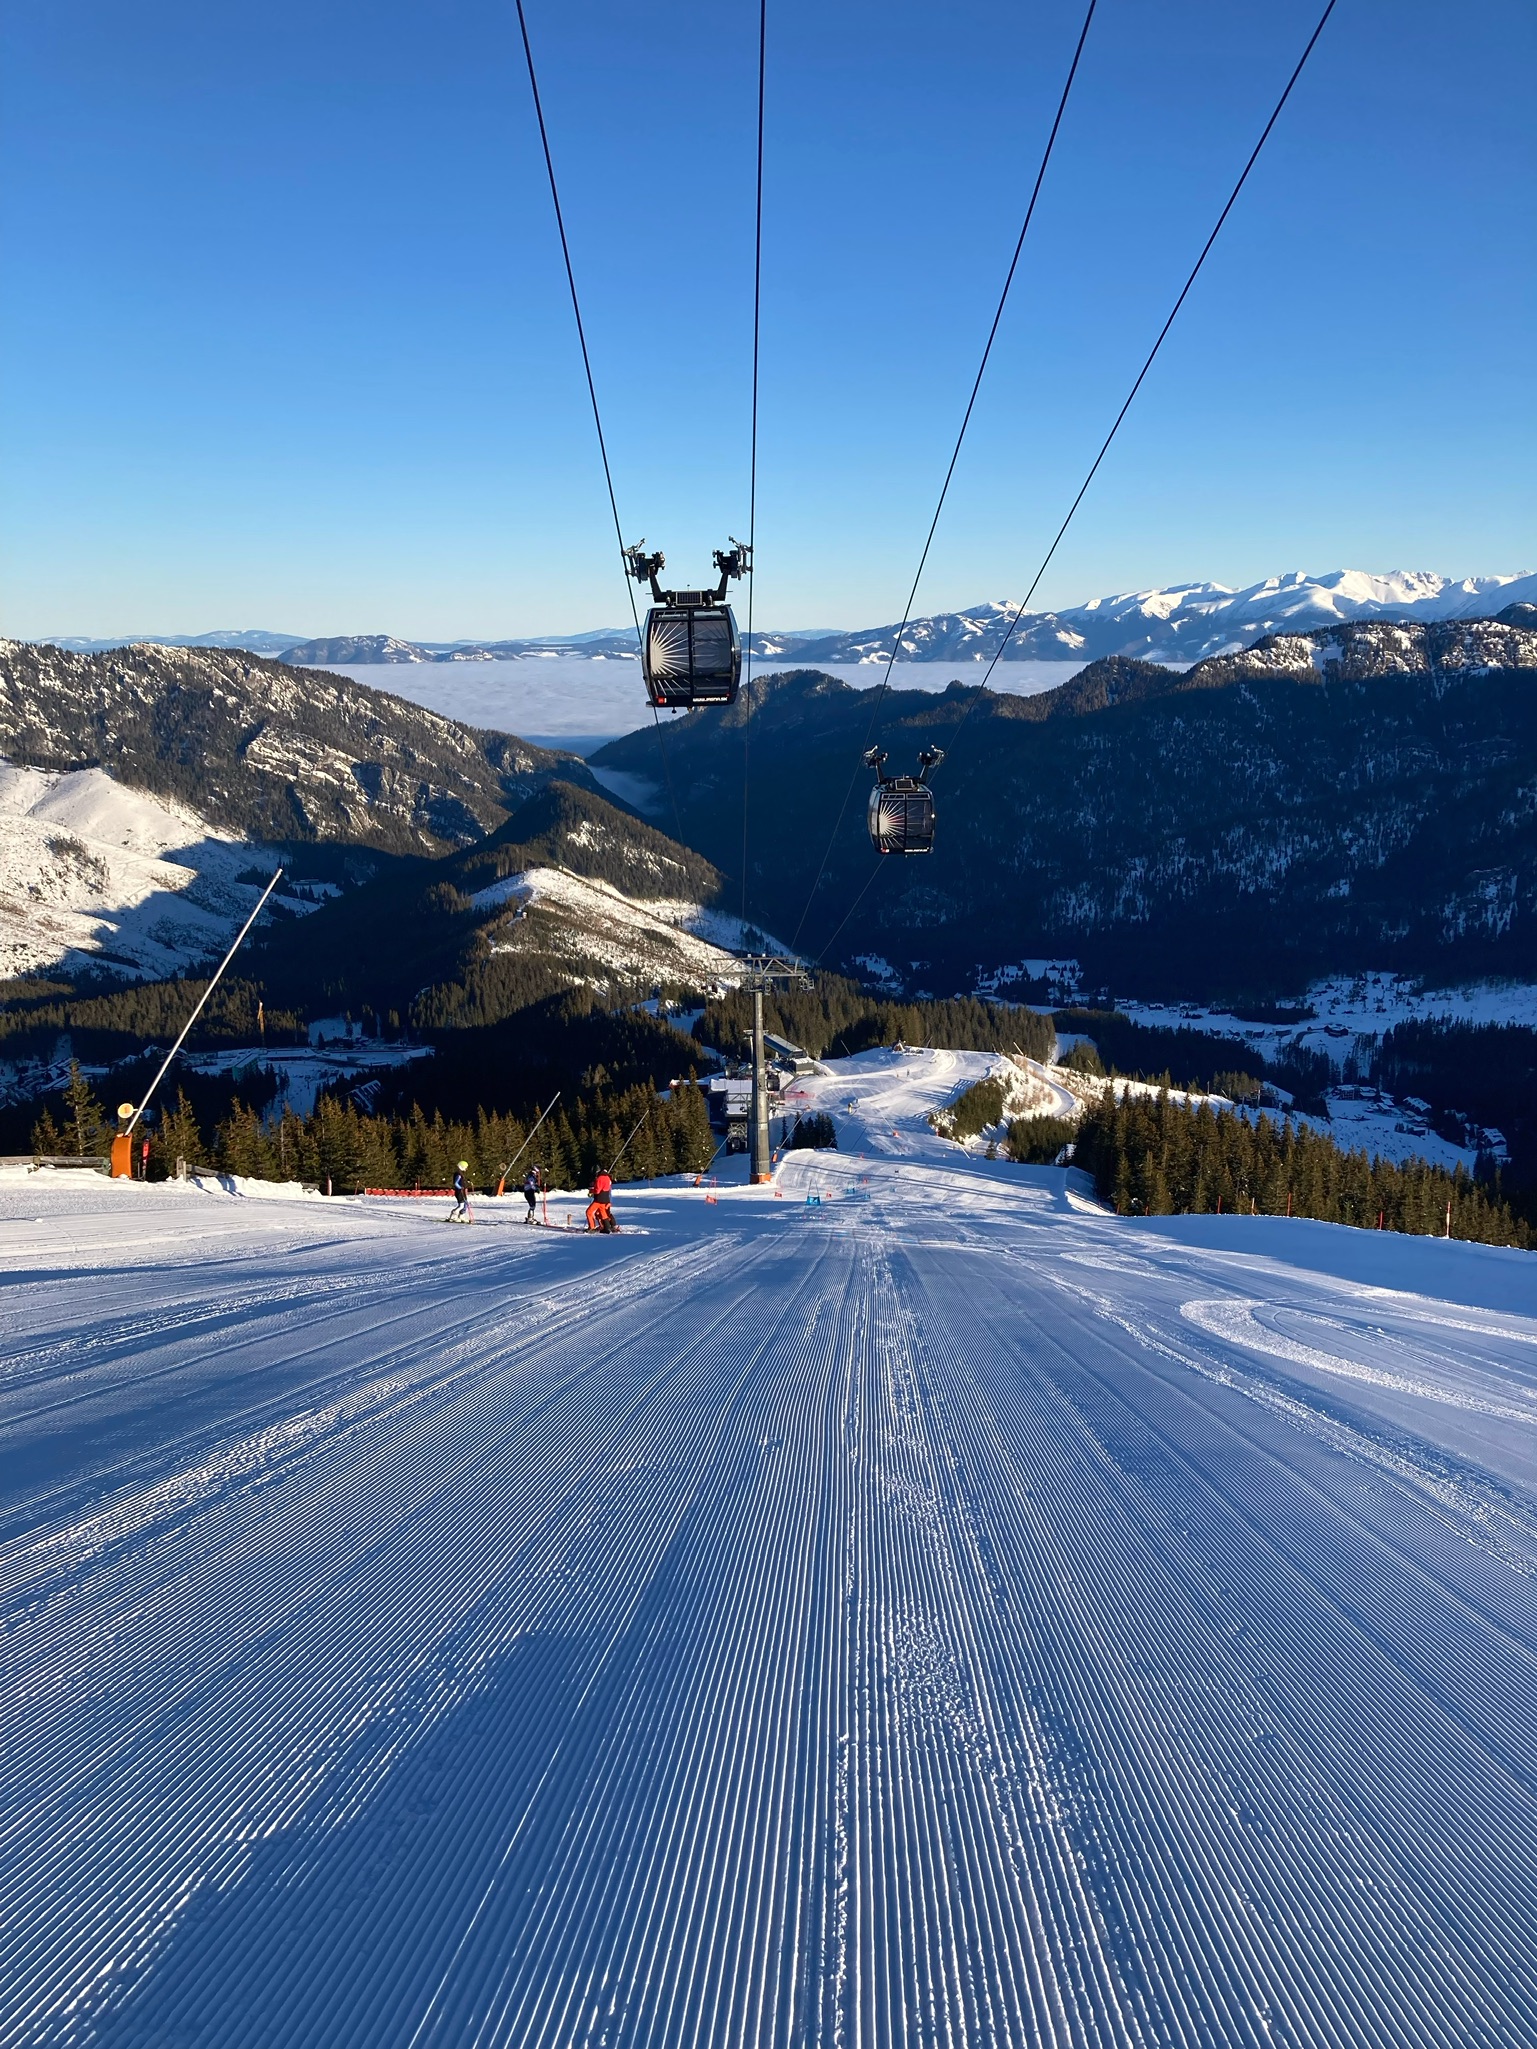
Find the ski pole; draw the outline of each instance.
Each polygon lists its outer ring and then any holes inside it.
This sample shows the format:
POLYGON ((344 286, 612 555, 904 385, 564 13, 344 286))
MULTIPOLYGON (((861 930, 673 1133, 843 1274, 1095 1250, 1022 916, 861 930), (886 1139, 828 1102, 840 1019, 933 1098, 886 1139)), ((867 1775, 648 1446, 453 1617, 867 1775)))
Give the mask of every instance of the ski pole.
POLYGON ((504 1193, 506 1177, 526 1150, 532 1139, 555 1105, 559 1101, 561 1092, 557 1091, 538 1119, 513 1157, 501 1171, 497 1191, 498 1198, 504 1193))
POLYGON ((652 1113, 649 1107, 632 1130, 607 1170, 610 1176, 636 1135, 652 1113))

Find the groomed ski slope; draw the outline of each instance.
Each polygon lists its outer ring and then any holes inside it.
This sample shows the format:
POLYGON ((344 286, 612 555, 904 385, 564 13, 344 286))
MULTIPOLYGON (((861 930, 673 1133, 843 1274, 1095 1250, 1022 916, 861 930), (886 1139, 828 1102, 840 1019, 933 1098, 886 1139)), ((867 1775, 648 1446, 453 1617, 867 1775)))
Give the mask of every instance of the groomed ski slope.
POLYGON ((1528 1256, 1261 1219, 1116 1221, 1053 1172, 965 1161, 920 1122, 980 1058, 871 1054, 807 1088, 838 1116, 847 1151, 788 1158, 772 1191, 620 1188, 616 1240, 524 1228, 520 1202, 480 1207, 474 1230, 443 1227, 444 1204, 273 1199, 45 1176, 0 1183, 0 1701, 0 2040, 8 2044, 211 2045, 771 2044, 1334 2045, 1530 2049, 1537 2036, 1537 1263, 1528 1256))

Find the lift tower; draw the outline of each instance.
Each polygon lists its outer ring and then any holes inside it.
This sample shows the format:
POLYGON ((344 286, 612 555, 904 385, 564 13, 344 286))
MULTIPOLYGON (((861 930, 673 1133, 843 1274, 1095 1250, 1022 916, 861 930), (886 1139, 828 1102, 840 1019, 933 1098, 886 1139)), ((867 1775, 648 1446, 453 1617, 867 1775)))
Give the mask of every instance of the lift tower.
POLYGON ((740 986, 753 997, 753 1094, 750 1148, 750 1182, 761 1185, 772 1180, 768 1098, 763 1027, 763 996, 766 989, 778 986, 810 986, 810 976, 799 963, 767 955, 745 955, 740 986))

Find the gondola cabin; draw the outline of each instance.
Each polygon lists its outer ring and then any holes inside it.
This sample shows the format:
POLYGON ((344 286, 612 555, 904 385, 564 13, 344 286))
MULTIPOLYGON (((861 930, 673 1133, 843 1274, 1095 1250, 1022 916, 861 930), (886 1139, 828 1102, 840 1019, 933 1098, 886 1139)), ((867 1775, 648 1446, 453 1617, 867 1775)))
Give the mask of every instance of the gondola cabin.
POLYGON ((742 665, 740 637, 731 607, 710 602, 708 593, 680 592, 669 594, 676 602, 650 609, 643 628, 642 669, 649 701, 663 709, 690 709, 700 705, 733 703, 739 691, 742 665))
POLYGON ((886 777, 883 770, 887 756, 881 749, 869 749, 864 760, 876 770, 877 781, 869 796, 867 820, 871 841, 879 854, 917 855, 931 852, 934 844, 936 811, 933 793, 926 783, 927 773, 943 759, 942 751, 930 748, 921 752, 919 776, 886 777))
POLYGON ((714 559, 721 578, 715 590, 663 590, 658 579, 666 558, 659 552, 646 556, 643 542, 625 550, 630 574, 640 581, 649 581, 655 602, 645 619, 641 648, 643 677, 650 703, 659 709, 688 710, 705 705, 731 705, 739 693, 743 653, 735 617, 725 598, 728 582, 750 569, 750 549, 733 540, 731 552, 716 551, 714 559))

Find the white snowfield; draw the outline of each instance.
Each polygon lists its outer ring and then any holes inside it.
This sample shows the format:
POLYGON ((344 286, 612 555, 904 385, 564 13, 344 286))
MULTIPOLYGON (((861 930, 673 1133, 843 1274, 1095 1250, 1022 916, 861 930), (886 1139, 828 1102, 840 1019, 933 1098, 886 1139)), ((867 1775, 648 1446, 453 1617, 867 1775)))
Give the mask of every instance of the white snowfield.
POLYGON ((970 1160, 922 1121, 985 1056, 868 1054, 804 1085, 838 1120, 844 1151, 786 1158, 775 1188, 620 1187, 617 1239, 523 1226, 520 1201, 478 1205, 474 1229, 444 1228, 447 1203, 232 1195, 47 1174, 1 1181, 0 1689, 0 2042, 144 2045, 997 2044, 1446 2047, 1537 2043, 1537 1269, 1529 1255, 1263 1219, 1115 1220, 1063 1173, 970 1160))
MULTIPOLYGON (((261 886, 238 878, 277 864, 269 850, 220 832, 193 812, 124 786, 98 768, 63 773, 17 766, 0 757, 0 975, 17 976, 48 965, 112 967, 129 974, 172 975, 222 952, 258 898, 261 886)), ((282 898, 291 912, 313 909, 311 901, 282 898)))

